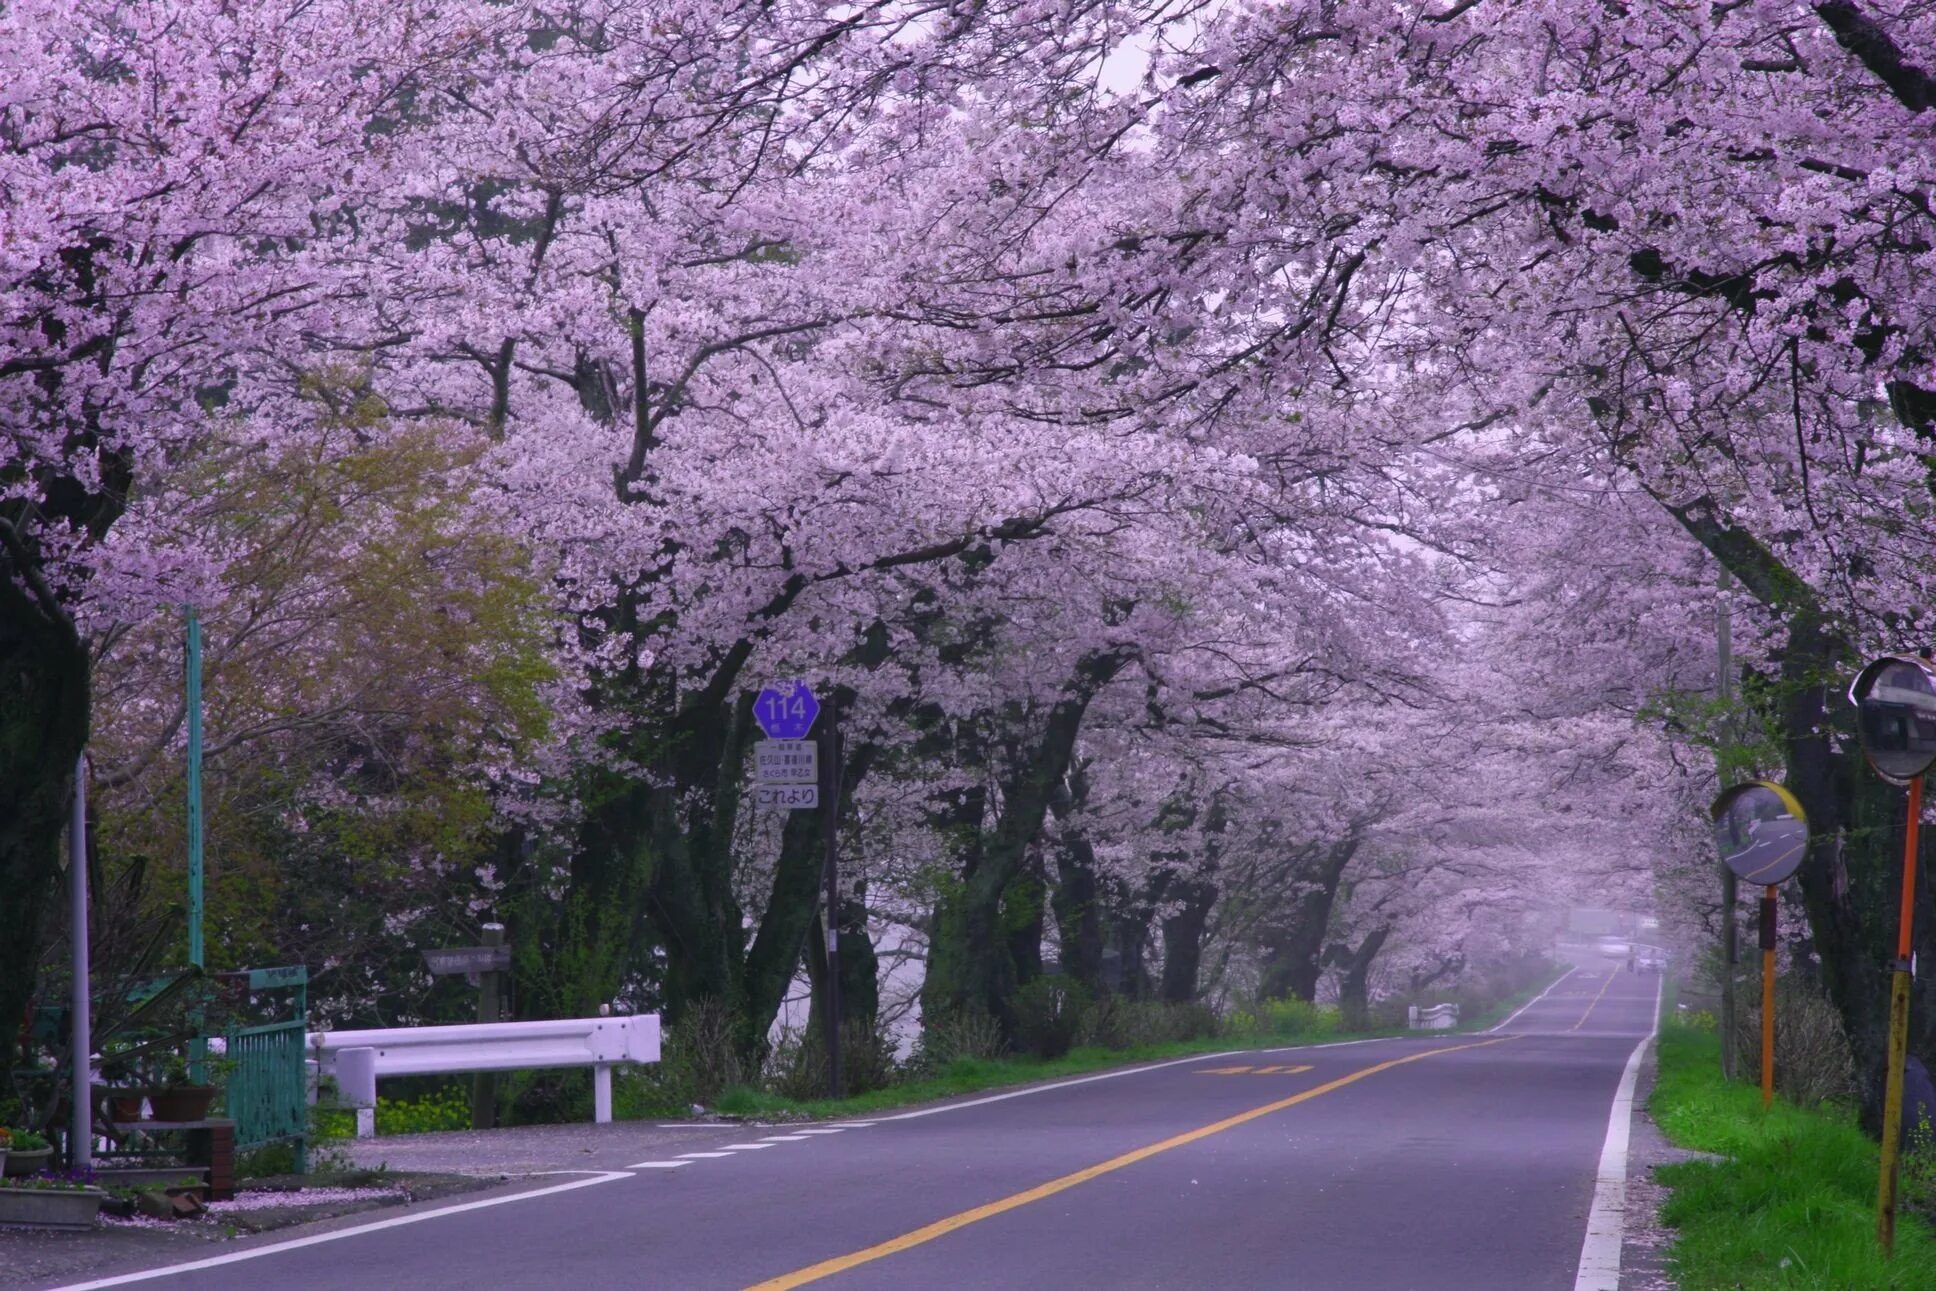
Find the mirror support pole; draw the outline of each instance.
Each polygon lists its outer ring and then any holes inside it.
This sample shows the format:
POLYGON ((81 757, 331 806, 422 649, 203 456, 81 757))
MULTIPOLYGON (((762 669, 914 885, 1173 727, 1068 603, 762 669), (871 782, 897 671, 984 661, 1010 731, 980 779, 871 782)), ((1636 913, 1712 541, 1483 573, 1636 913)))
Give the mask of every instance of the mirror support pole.
POLYGON ((1777 909, 1777 888, 1772 884, 1766 886, 1760 905, 1759 943, 1762 954, 1761 1029, 1761 1091, 1764 1110, 1771 1106, 1774 1092, 1775 996, 1777 909))
POLYGON ((1886 1257, 1893 1254, 1897 1200, 1904 1075, 1908 1035, 1913 917, 1920 820, 1923 803, 1923 776, 1917 775, 1909 782, 1904 837, 1904 851, 1897 956, 1893 967, 1878 1197, 1877 1233, 1886 1257))
POLYGON ((1737 927, 1738 881, 1734 871, 1723 866, 1721 896, 1723 966, 1721 1008, 1721 1056, 1724 1079, 1732 1080, 1736 1074, 1736 981, 1738 973, 1737 927))

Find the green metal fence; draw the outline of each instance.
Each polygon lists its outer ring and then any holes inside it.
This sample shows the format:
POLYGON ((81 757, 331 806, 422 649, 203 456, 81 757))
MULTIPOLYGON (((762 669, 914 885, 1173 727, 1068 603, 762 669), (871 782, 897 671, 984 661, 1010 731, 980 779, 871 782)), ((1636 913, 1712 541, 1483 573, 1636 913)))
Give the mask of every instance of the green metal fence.
POLYGON ((297 1171, 306 1169, 307 1111, 306 1071, 307 971, 301 966, 251 970, 234 978, 246 977, 247 1007, 237 1010, 226 1033, 226 1057, 230 1066, 224 1086, 226 1114, 236 1122, 235 1138, 237 1150, 290 1142, 295 1147, 297 1171), (241 1018, 249 1014, 259 1019, 245 1026, 241 1018))

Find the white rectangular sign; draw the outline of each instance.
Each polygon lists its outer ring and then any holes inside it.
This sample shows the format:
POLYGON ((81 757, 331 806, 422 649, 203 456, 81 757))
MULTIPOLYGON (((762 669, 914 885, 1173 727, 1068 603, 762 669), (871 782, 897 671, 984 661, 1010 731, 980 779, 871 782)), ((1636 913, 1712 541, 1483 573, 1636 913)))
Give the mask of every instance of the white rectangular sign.
POLYGON ((816 808, 820 805, 818 784, 756 784, 755 789, 755 801, 757 807, 765 809, 801 809, 816 808))
POLYGON ((788 784, 816 784, 818 779, 817 743, 810 740, 778 740, 770 739, 754 743, 756 782, 767 785, 788 784))

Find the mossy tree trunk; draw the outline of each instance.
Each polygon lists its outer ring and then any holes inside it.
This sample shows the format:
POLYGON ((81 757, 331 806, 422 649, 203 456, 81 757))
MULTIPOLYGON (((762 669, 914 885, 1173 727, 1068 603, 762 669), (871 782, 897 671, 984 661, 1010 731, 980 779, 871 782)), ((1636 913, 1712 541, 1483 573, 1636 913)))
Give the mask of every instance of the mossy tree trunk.
POLYGON ((1052 798, 1069 772, 1082 722, 1091 701, 1133 657, 1126 649, 1091 652, 1080 660, 1056 702, 1043 714, 1010 713, 1007 727, 1016 732, 1036 726, 1032 739, 1012 742, 1002 777, 1001 812, 992 824, 957 838, 958 883, 943 895, 936 910, 923 1001, 924 1015, 937 1016, 966 1008, 984 1010, 1008 1028, 1012 1021, 1009 1004, 1019 978, 1002 913, 1003 902, 1039 840, 1052 798))
POLYGON ((1356 834, 1315 850, 1295 872, 1296 886, 1286 901, 1283 915, 1266 926, 1263 938, 1265 957, 1259 994, 1268 999, 1291 997, 1308 1003, 1314 1001, 1322 966, 1321 960, 1332 912, 1345 871, 1360 846, 1360 838, 1356 834))

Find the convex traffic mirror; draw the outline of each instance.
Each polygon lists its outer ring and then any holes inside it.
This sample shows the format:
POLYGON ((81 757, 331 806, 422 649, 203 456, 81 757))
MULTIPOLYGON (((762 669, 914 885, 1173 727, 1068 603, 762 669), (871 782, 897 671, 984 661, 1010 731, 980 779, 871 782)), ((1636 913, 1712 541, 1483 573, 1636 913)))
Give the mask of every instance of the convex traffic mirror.
POLYGON ((1798 801, 1782 786, 1764 781, 1753 781, 1730 788, 1717 798, 1711 809, 1714 838, 1723 861, 1742 881, 1758 885, 1776 885, 1791 876, 1801 864, 1809 837, 1805 814, 1798 801))
POLYGON ((1862 670, 1851 687, 1850 698, 1858 710, 1858 739, 1875 773, 1900 786, 1923 774, 1936 760, 1936 669, 1929 661, 1913 656, 1890 655, 1877 658, 1862 670))

